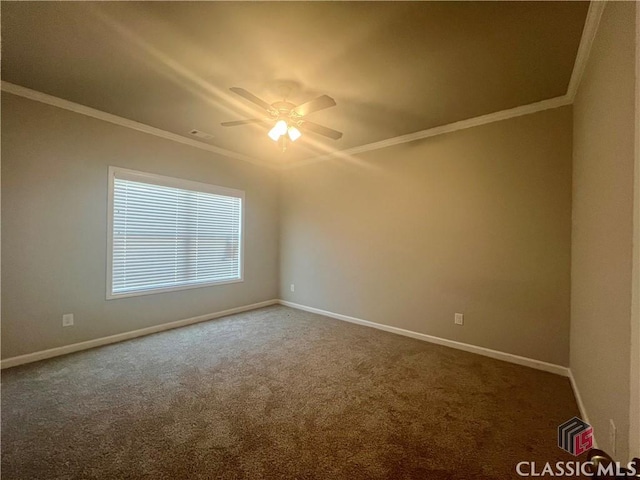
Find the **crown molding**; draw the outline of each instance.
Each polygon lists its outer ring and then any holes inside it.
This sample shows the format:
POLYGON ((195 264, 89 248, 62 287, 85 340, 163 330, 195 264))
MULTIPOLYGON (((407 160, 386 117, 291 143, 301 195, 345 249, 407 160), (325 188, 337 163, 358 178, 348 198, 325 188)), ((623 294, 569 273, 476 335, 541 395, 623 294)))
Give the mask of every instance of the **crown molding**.
POLYGON ((416 132, 411 134, 390 138, 385 140, 327 154, 292 163, 282 168, 288 169, 310 164, 333 158, 341 158, 361 153, 380 149, 417 140, 503 120, 555 108, 573 103, 585 69, 602 14, 607 2, 606 0, 592 0, 589 5, 582 34, 566 95, 465 120, 416 132))
POLYGON ((585 22, 573 69, 572 74, 567 91, 567 95, 572 103, 573 103, 586 67, 591 50, 597 31, 603 11, 608 1, 601 1, 591 0, 585 22))
POLYGON ((329 159, 342 157, 385 148, 392 146, 410 142, 491 123, 568 105, 572 103, 566 94, 562 96, 545 100, 468 119, 424 130, 417 132, 351 148, 293 163, 284 167, 288 169, 329 159))
POLYGON ((154 127, 70 101, 8 82, 2 81, 0 86, 2 91, 87 116, 169 140, 211 152, 229 158, 251 163, 262 167, 275 168, 271 164, 228 150, 154 127))

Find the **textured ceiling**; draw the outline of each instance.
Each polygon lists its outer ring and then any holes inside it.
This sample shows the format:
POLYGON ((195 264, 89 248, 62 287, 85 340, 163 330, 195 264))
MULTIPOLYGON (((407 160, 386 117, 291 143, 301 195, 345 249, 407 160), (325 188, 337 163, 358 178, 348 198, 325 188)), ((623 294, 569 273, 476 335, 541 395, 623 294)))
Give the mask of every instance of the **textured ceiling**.
POLYGON ((276 164, 313 157, 336 149, 341 150, 566 94, 588 7, 588 2, 28 2, 2 2, 2 76, 4 80, 185 136, 194 128, 214 135, 204 142, 276 164), (288 100, 298 105, 324 93, 334 98, 338 106, 309 115, 309 120, 345 132, 338 142, 309 132, 284 153, 266 136, 267 126, 220 127, 220 122, 260 116, 258 109, 228 90, 232 86, 242 87, 269 102, 281 100, 280 80, 296 82, 288 100))

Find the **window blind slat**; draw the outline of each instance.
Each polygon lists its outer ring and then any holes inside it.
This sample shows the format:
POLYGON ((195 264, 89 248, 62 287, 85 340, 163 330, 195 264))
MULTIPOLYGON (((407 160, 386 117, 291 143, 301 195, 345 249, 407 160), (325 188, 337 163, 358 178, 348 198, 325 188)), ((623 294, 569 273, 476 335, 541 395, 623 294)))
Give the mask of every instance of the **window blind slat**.
POLYGON ((241 279, 241 250, 242 198, 168 186, 146 183, 118 176, 113 179, 113 200, 111 270, 111 295, 186 287, 190 285, 210 284, 241 279))

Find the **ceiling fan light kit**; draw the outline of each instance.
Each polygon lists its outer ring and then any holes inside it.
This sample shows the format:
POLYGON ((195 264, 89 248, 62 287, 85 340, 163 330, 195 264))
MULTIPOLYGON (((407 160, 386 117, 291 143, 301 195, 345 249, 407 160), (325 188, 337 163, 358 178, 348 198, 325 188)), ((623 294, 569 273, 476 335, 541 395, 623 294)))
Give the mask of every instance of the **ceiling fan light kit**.
POLYGON ((268 135, 272 140, 277 141, 281 136, 286 134, 288 130, 288 126, 286 120, 278 120, 274 126, 269 132, 268 135))
POLYGON ((303 135, 301 133, 295 126, 289 126, 288 131, 288 136, 290 140, 294 142, 303 135))
POLYGON ((308 114, 337 105, 335 100, 327 95, 323 95, 303 104, 297 106, 284 100, 270 104, 261 99, 241 87, 233 87, 229 89, 259 107, 269 115, 269 119, 251 119, 220 123, 226 127, 273 121, 277 123, 269 130, 268 135, 273 141, 278 142, 284 152, 288 141, 294 142, 302 136, 300 129, 309 131, 337 140, 342 137, 342 133, 324 126, 307 121, 302 118, 308 114))

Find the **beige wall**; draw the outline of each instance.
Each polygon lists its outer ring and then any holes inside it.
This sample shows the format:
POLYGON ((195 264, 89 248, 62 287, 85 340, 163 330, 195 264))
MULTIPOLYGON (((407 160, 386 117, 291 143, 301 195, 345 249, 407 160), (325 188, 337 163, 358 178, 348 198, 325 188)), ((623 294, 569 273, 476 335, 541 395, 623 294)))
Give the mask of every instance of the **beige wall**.
POLYGON ((278 176, 270 170, 235 160, 224 159, 211 153, 11 95, 2 93, 2 357, 6 358, 276 298, 278 294, 278 176), (105 301, 107 221, 107 170, 109 165, 123 167, 240 189, 246 191, 245 232, 245 281, 240 283, 105 301), (62 313, 75 313, 75 327, 62 328, 62 313))
POLYGON ((329 161, 293 168, 284 172, 281 208, 281 299, 379 323, 568 366, 569 352, 571 174, 572 130, 571 107, 564 107, 358 155, 353 161, 329 161), (465 313, 465 326, 454 326, 454 312, 465 313))
POLYGON ((635 50, 636 54, 635 113, 635 174, 634 231, 633 288, 631 340, 631 366, 630 370, 631 380, 630 405, 630 451, 629 456, 640 458, 640 8, 636 8, 635 27, 636 43, 635 50))
POLYGON ((599 447, 613 453, 608 437, 609 419, 613 419, 618 429, 616 455, 618 459, 625 461, 628 453, 630 364, 632 241, 633 235, 634 101, 634 2, 615 2, 606 5, 574 106, 573 218, 572 238, 571 367, 595 433, 599 447))

